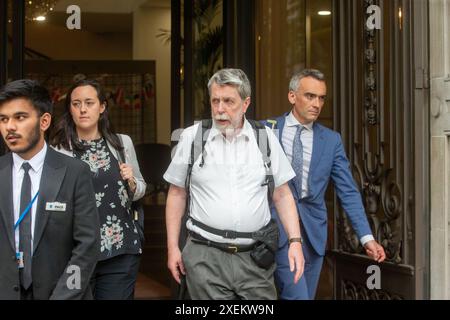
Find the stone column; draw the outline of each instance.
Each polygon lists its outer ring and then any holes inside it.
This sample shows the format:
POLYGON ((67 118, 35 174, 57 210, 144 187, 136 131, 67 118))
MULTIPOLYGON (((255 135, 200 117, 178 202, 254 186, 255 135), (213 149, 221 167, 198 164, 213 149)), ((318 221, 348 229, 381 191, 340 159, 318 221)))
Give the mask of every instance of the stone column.
POLYGON ((450 0, 430 0, 430 75, 431 89, 430 104, 431 108, 430 115, 430 124, 431 138, 430 145, 431 151, 430 167, 431 191, 431 230, 430 267, 430 293, 431 299, 450 299, 450 256, 449 241, 450 203, 450 0))

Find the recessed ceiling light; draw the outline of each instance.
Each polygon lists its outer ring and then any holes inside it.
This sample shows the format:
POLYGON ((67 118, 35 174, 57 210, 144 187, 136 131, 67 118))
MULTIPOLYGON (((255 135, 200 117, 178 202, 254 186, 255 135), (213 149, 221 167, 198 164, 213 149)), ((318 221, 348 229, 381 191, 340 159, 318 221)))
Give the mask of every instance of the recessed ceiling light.
POLYGON ((40 21, 45 21, 46 19, 46 17, 44 16, 39 16, 37 17, 33 20, 40 21))
POLYGON ((320 11, 319 10, 318 15, 325 16, 331 15, 331 11, 320 11))

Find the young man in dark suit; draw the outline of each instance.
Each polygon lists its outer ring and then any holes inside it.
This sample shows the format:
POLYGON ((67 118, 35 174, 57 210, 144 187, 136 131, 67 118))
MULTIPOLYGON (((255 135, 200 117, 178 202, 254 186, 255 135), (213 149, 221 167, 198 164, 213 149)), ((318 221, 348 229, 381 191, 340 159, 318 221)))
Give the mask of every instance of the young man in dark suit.
POLYGON ((94 191, 88 167, 82 162, 60 154, 47 146, 44 136, 51 123, 52 104, 48 91, 33 80, 19 80, 6 84, 0 91, 0 130, 7 147, 11 152, 0 158, 0 299, 87 299, 92 298, 89 281, 97 260, 99 244, 99 226, 94 191))
MULTIPOLYGON (((375 241, 367 219, 359 191, 354 181, 341 139, 340 135, 316 122, 319 116, 325 101, 326 93, 325 77, 319 70, 306 69, 291 78, 289 89, 288 98, 293 110, 273 120, 267 120, 266 125, 278 130, 279 140, 297 176, 289 182, 296 204, 304 239, 302 245, 305 258, 305 269, 303 277, 295 285, 291 280, 291 274, 286 253, 289 246, 288 240, 282 227, 280 227, 280 238, 275 279, 280 292, 280 299, 314 299, 321 271, 327 238, 327 211, 325 203, 325 194, 330 178, 334 183, 336 193, 362 245, 369 256, 378 262, 382 262, 385 258, 385 253, 383 247, 375 241)), ((272 215, 277 218, 276 209, 272 207, 272 215)))

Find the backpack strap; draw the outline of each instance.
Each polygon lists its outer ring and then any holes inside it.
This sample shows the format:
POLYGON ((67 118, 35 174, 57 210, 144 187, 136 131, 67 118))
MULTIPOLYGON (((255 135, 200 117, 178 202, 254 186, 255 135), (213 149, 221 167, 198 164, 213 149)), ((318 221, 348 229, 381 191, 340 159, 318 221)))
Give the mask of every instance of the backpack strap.
MULTIPOLYGON (((199 156, 201 157, 201 161, 199 165, 201 167, 203 167, 204 163, 204 154, 205 146, 209 132, 209 131, 212 127, 212 119, 203 119, 201 122, 201 138, 196 136, 196 140, 194 144, 194 146, 196 142, 196 148, 197 148, 194 153, 194 158, 192 159, 191 157, 192 165, 198 157, 199 156), (201 147, 199 150, 200 142, 201 140, 201 147), (206 136, 204 134, 208 133, 206 136)), ((192 157, 192 153, 191 151, 191 155, 192 157)))
POLYGON ((190 186, 192 169, 195 162, 200 155, 201 159, 200 167, 204 166, 204 150, 207 138, 207 135, 205 138, 205 133, 212 128, 212 119, 205 119, 200 121, 201 123, 197 131, 194 139, 191 145, 190 160, 188 164, 187 173, 185 181, 186 199, 186 212, 187 216, 190 216, 190 186))
POLYGON ((268 119, 266 122, 268 127, 272 129, 272 130, 277 129, 277 120, 275 119, 268 119))
POLYGON ((274 181, 273 174, 271 166, 271 160, 270 158, 271 154, 271 150, 269 140, 267 133, 266 128, 261 122, 253 120, 248 120, 252 127, 255 134, 256 141, 261 153, 266 171, 266 177, 265 181, 261 186, 268 185, 268 200, 271 205, 272 199, 275 187, 275 183, 274 181))
POLYGON ((123 163, 125 163, 125 159, 124 148, 122 136, 120 134, 116 134, 116 135, 119 140, 119 141, 121 148, 120 150, 117 150, 119 158, 118 160, 123 163))
MULTIPOLYGON (((126 159, 124 151, 124 146, 122 137, 120 134, 116 134, 120 144, 121 149, 116 150, 118 154, 119 162, 124 163, 126 163, 126 159)), ((129 186, 127 182, 125 180, 125 186, 128 196, 128 208, 130 208, 132 203, 133 195, 129 186)))
POLYGON ((261 122, 254 120, 248 119, 250 120, 248 120, 252 127, 257 141, 257 144, 259 148, 263 158, 265 164, 267 164, 270 168, 271 162, 270 158, 271 152, 271 151, 267 133, 266 128, 261 122))

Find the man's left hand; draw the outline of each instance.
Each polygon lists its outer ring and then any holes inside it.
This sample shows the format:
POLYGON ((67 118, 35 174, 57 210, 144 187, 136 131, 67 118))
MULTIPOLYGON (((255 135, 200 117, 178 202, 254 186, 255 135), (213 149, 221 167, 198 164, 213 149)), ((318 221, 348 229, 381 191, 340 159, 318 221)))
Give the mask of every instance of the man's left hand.
POLYGON ((386 257, 385 252, 383 247, 374 240, 370 240, 372 241, 369 241, 364 245, 366 252, 367 255, 376 261, 380 263, 384 261, 386 257))
POLYGON ((294 242, 289 245, 288 256, 290 268, 290 272, 294 272, 295 269, 294 282, 295 285, 298 282, 302 275, 304 271, 304 266, 305 262, 302 250, 302 245, 298 242, 294 242))

